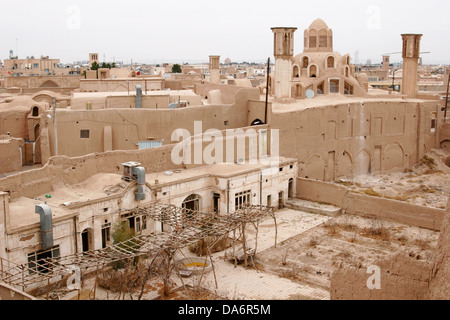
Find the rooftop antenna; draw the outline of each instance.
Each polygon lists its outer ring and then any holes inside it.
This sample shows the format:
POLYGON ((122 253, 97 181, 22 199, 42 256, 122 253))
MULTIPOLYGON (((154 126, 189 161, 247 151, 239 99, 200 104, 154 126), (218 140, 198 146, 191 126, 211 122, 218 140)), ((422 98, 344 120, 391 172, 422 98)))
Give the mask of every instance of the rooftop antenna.
POLYGON ((265 107, 265 121, 264 119, 265 124, 267 124, 267 120, 268 104, 268 98, 269 84, 269 80, 270 62, 270 56, 268 59, 267 66, 266 79, 267 77, 266 86, 266 90, 265 107))
POLYGON ((450 71, 449 69, 448 75, 448 79, 447 88, 445 104, 444 115, 444 124, 446 121, 447 112, 448 102, 449 93, 450 79, 450 71))

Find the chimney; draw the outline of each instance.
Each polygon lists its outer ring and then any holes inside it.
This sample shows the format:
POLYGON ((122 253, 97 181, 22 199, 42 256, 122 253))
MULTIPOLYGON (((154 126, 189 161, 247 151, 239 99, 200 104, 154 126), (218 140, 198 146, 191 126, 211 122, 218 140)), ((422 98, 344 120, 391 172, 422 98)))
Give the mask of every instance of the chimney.
POLYGON ((423 34, 402 34, 403 47, 402 51, 403 63, 402 88, 402 93, 406 95, 411 98, 415 98, 417 96, 418 88, 418 63, 420 52, 420 41, 423 34))
POLYGON ((138 188, 137 192, 135 194, 135 200, 138 201, 145 199, 145 168, 141 166, 139 162, 129 161, 131 162, 122 163, 123 169, 123 175, 122 179, 126 181, 132 181, 137 180, 138 188))
POLYGON ((35 213, 38 213, 40 216, 40 227, 42 246, 42 250, 50 249, 53 245, 53 241, 52 220, 52 213, 51 208, 45 204, 35 205, 35 213))
POLYGON ((142 106, 142 90, 141 85, 136 85, 136 108, 141 108, 142 106))

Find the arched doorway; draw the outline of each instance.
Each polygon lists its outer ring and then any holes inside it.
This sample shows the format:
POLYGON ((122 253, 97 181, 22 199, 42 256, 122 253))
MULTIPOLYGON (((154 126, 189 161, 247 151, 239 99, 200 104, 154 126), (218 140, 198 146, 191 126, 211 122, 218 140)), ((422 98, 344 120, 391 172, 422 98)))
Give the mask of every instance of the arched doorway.
POLYGON ((200 204, 201 197, 196 194, 192 194, 187 197, 184 200, 182 204, 182 213, 181 222, 182 228, 189 226, 189 221, 192 219, 196 212, 200 211, 201 202, 200 204))
POLYGON ((82 252, 86 252, 92 250, 93 250, 93 231, 91 228, 87 228, 83 230, 81 234, 82 246, 82 252))
POLYGON ((32 116, 34 117, 38 117, 39 115, 39 108, 36 106, 35 105, 32 109, 32 116))
POLYGON ((294 197, 294 182, 293 178, 290 178, 288 184, 288 199, 293 199, 294 197))
POLYGON ((300 76, 300 74, 298 66, 294 66, 293 71, 293 77, 299 78, 298 77, 300 76))
POLYGON ((188 210, 193 211, 199 211, 200 209, 200 201, 201 197, 199 195, 195 194, 192 194, 186 198, 185 199, 182 204, 182 209, 188 211, 188 210))
POLYGON ((309 58, 305 56, 305 57, 302 58, 302 67, 304 68, 308 68, 309 64, 309 58))

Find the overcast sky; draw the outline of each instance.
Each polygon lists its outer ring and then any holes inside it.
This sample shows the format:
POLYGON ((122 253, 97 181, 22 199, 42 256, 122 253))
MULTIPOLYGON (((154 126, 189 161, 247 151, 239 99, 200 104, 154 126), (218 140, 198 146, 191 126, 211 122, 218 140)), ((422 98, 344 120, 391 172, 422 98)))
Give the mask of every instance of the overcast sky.
MULTIPOLYGON (((371 59, 373 63, 380 63, 382 54, 401 51, 401 33, 422 33, 421 51, 431 51, 423 55, 423 63, 450 64, 450 0, 374 0, 370 1, 336 0, 227 0, 223 1, 209 0, 129 0, 125 1, 111 0, 16 0, 10 1, 0 0, 0 59, 8 58, 11 48, 20 58, 43 55, 61 59, 63 63, 88 59, 89 52, 98 52, 101 60, 114 61, 155 63, 170 62, 208 62, 208 55, 220 55, 222 63, 227 56, 236 62, 248 61, 265 62, 269 56, 273 61, 273 35, 270 27, 296 27, 294 50, 296 55, 303 51, 303 31, 317 18, 323 19, 334 32, 334 50, 344 54, 348 53, 354 58, 358 50, 360 63, 371 59)), ((401 61, 401 54, 393 54, 390 61, 401 61)))

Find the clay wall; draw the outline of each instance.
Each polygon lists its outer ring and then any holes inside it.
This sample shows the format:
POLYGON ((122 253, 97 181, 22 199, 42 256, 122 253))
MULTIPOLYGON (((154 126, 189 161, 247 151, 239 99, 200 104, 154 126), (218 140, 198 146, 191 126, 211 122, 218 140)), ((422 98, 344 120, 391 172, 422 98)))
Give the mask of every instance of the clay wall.
POLYGON ((22 77, 5 77, 5 87, 18 87, 24 89, 31 89, 40 88, 41 91, 43 87, 44 89, 66 88, 79 88, 80 84, 81 76, 26 76, 22 77))
POLYGON ((409 252, 400 251, 394 257, 375 262, 380 271, 380 287, 369 289, 367 281, 371 275, 366 266, 341 266, 331 275, 331 285, 330 294, 332 300, 431 300, 448 300, 450 293, 450 285, 448 281, 450 274, 450 201, 448 201, 444 219, 440 228, 441 232, 436 250, 431 260, 426 260, 419 255, 409 252))
POLYGON ((442 124, 440 131, 439 130, 440 135, 439 140, 440 148, 448 150, 450 150, 450 123, 447 122, 447 123, 442 124))
POLYGON ((6 284, 2 283, 0 283, 0 300, 36 300, 34 297, 16 289, 6 284))
POLYGON ((0 135, 0 173, 4 173, 18 171, 22 169, 22 164, 25 157, 24 143, 23 139, 16 138, 12 138, 4 139, 0 135))
POLYGON ((80 80, 80 92, 136 92, 136 85, 141 85, 142 91, 159 90, 164 90, 164 79, 160 78, 128 78, 124 79, 106 79, 102 80, 92 79, 84 79, 80 80))
MULTIPOLYGON (((136 108, 136 96, 134 91, 129 95, 119 95, 112 93, 109 95, 100 95, 83 93, 80 95, 73 95, 70 101, 71 110, 87 110, 87 105, 89 102, 92 110, 119 108, 136 108)), ((168 108, 170 102, 171 103, 178 102, 178 100, 189 102, 190 106, 202 105, 200 96, 182 92, 178 93, 173 93, 150 94, 148 95, 143 92, 141 99, 141 108, 148 109, 161 109, 168 108)))
POLYGON ((392 258, 377 262, 375 265, 380 268, 380 288, 369 289, 367 282, 372 273, 368 272, 368 266, 342 266, 331 274, 331 283, 330 296, 332 300, 421 300, 425 298, 425 293, 429 284, 429 273, 430 263, 425 260, 417 260, 417 256, 411 256, 402 252, 392 258))
POLYGON ((450 197, 447 203, 445 216, 441 228, 441 233, 438 242, 438 246, 433 258, 433 262, 430 274, 431 282, 426 294, 426 299, 441 300, 448 300, 450 296, 450 282, 448 281, 450 278, 450 197))
MULTIPOLYGON (((194 135, 194 121, 201 121, 203 132, 210 128, 221 130, 247 127, 254 119, 249 119, 249 97, 253 93, 247 90, 242 90, 236 96, 236 102, 231 105, 219 105, 197 106, 175 109, 134 109, 130 110, 120 109, 73 111, 75 110, 57 110, 58 155, 77 156, 92 153, 105 151, 105 145, 112 145, 112 150, 136 150, 139 141, 156 140, 163 141, 163 145, 170 144, 173 132, 177 129, 185 129, 194 135), (89 130, 89 137, 81 137, 81 130, 89 130), (111 128, 111 136, 104 136, 106 126, 111 128)), ((41 152, 46 155, 45 145, 50 147, 49 154, 54 155, 54 144, 53 121, 44 117, 41 133, 48 127, 48 141, 44 141, 47 136, 41 136, 41 152)), ((250 114, 256 116, 264 112, 264 105, 253 101, 250 114)))
POLYGON ((401 171, 414 165, 431 149, 439 147, 437 129, 430 128, 434 117, 439 124, 441 114, 439 104, 434 101, 423 102, 416 100, 363 100, 358 102, 332 105, 285 112, 272 112, 271 129, 278 129, 280 134, 280 155, 299 159, 299 177, 329 181, 333 181, 337 178, 359 174, 383 173, 401 171))
POLYGON ((28 138, 27 116, 31 112, 31 108, 22 107, 17 109, 9 110, 2 110, 0 113, 0 135, 6 135, 9 131, 11 137, 22 138, 28 138))
POLYGON ((435 230, 439 230, 443 220, 444 210, 435 208, 419 206, 396 200, 365 195, 351 192, 343 186, 321 181, 297 178, 296 196, 302 199, 311 201, 327 203, 342 208, 346 213, 359 215, 365 217, 383 219, 413 226, 435 230))
MULTIPOLYGON (((220 90, 221 94, 222 102, 224 104, 230 104, 235 103, 235 96, 238 91, 242 89, 242 87, 225 85, 220 84, 208 83, 201 84, 195 84, 194 92, 199 95, 206 99, 210 91, 216 90, 220 90)), ((259 100, 260 95, 258 88, 246 88, 250 94, 249 99, 259 100)))
MULTIPOLYGON (((11 175, 0 180, 0 191, 9 192, 12 199, 23 196, 28 197, 35 197, 50 192, 60 184, 69 185, 79 183, 98 173, 122 173, 121 163, 132 161, 140 162, 146 168, 146 172, 158 172, 177 169, 183 167, 191 168, 207 164, 204 157, 201 158, 203 162, 198 164, 194 163, 195 149, 195 140, 187 140, 191 145, 191 160, 189 165, 186 157, 180 157, 186 162, 178 164, 174 163, 172 156, 172 151, 175 144, 164 145, 158 148, 154 148, 139 150, 113 151, 100 153, 92 153, 82 156, 76 157, 58 156, 49 158, 48 162, 41 168, 18 173, 11 175)), ((246 141, 243 159, 249 159, 251 149, 250 144, 246 141)), ((205 148, 211 145, 211 141, 207 141, 203 137, 203 143, 200 151, 202 155, 206 153, 205 148)), ((250 127, 242 127, 244 134, 247 129, 263 130, 267 129, 267 126, 250 127)), ((237 160, 240 154, 235 151, 233 157, 233 162, 237 160)), ((226 149, 227 145, 222 143, 224 158, 225 161, 226 149)), ((224 138, 227 135, 224 129, 221 133, 224 138)), ((238 137, 234 137, 236 142, 238 137)))

